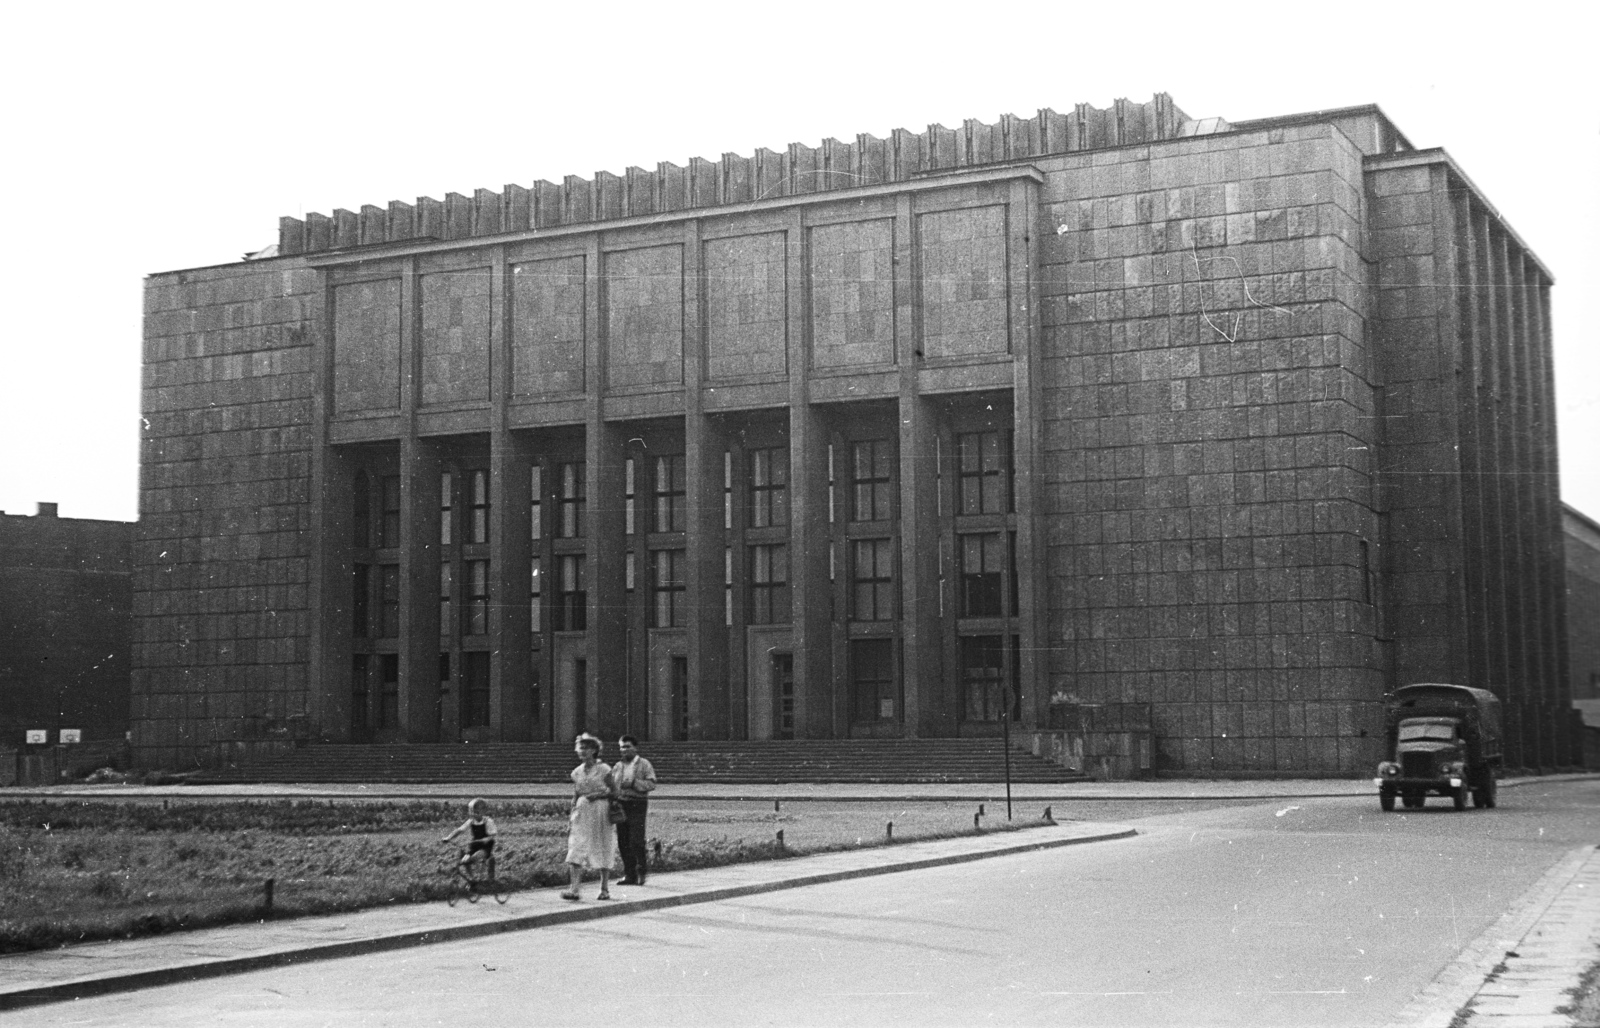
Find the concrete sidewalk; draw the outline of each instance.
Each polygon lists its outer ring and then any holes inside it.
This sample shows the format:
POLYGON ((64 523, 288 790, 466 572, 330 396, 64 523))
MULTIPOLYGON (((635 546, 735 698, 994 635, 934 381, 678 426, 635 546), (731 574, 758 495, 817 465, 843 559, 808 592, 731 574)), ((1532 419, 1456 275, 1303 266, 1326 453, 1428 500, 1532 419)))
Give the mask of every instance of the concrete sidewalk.
POLYGON ((1001 855, 1134 836, 1136 831, 1124 826, 1078 822, 1042 827, 656 875, 644 886, 613 886, 614 901, 596 901, 597 882, 586 883, 582 902, 563 901, 555 887, 514 893, 503 906, 490 897, 452 907, 442 902, 400 905, 336 915, 265 921, 138 939, 101 942, 0 956, 0 1010, 303 962, 347 956, 691 904, 710 902, 822 883, 963 862, 1001 855))

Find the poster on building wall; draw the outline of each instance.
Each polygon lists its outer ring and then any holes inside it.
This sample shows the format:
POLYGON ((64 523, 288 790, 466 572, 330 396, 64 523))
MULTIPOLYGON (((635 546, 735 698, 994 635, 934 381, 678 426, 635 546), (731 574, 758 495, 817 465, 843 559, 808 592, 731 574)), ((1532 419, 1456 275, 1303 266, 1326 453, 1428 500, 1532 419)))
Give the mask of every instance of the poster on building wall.
POLYGON ((59 735, 59 742, 62 744, 76 744, 81 743, 81 729, 61 729, 59 735))
POLYGON ((30 745, 41 745, 46 743, 48 738, 48 730, 26 730, 26 743, 30 745))

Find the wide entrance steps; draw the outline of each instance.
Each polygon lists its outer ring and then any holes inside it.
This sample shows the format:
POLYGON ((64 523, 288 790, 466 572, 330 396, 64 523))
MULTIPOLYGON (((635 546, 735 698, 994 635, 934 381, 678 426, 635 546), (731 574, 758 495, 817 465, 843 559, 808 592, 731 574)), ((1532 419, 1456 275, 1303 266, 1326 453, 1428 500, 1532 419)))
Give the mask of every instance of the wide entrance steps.
MULTIPOLYGON (((780 783, 999 783, 1005 779, 1005 749, 1000 739, 883 739, 875 740, 732 741, 645 742, 640 751, 651 760, 663 783, 775 784, 780 783)), ((195 784, 338 783, 446 784, 451 783, 549 783, 566 781, 577 761, 571 743, 490 743, 480 744, 312 744, 293 751, 250 759, 198 773, 189 780, 195 784)), ((1085 775, 1012 747, 1009 771, 1013 782, 1047 784, 1087 780, 1085 775)), ((618 752, 609 741, 604 757, 614 763, 618 752)))

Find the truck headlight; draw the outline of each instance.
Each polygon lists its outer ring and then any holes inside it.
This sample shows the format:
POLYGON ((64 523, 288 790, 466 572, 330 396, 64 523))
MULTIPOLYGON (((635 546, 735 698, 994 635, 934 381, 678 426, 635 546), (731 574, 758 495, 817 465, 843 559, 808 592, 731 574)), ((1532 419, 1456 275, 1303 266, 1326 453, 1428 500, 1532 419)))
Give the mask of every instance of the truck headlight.
POLYGON ((1398 775, 1400 769, 1396 763, 1385 761, 1378 764, 1378 772, 1380 776, 1391 777, 1398 775))

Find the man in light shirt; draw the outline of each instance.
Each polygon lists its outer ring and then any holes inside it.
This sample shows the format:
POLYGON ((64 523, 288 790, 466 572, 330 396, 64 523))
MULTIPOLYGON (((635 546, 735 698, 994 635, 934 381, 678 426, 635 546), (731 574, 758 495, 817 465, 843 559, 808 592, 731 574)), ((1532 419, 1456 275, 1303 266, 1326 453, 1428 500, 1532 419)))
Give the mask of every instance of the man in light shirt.
POLYGON ((649 793, 657 787, 656 775, 650 761, 638 753, 635 737, 625 734, 619 741, 621 757, 612 770, 619 789, 620 801, 626 813, 626 820, 616 824, 617 842, 624 866, 623 885, 641 885, 645 883, 647 872, 646 827, 649 793))

